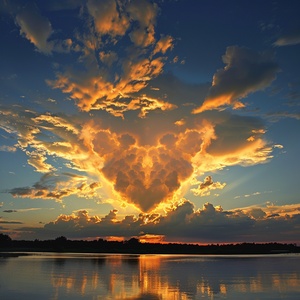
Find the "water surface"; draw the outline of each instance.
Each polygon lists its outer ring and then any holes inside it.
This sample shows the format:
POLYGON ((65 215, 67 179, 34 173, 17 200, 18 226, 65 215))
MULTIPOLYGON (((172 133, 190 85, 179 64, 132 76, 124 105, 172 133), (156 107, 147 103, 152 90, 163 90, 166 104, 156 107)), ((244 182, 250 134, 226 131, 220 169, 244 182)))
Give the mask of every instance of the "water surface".
POLYGON ((0 300, 55 299, 116 299, 135 300, 139 299, 152 300, 165 299, 169 300, 190 299, 252 299, 289 299, 300 300, 300 255, 295 254, 273 255, 229 255, 225 256, 207 255, 203 256, 173 255, 142 255, 86 254, 32 253, 26 256, 0 258, 0 300))

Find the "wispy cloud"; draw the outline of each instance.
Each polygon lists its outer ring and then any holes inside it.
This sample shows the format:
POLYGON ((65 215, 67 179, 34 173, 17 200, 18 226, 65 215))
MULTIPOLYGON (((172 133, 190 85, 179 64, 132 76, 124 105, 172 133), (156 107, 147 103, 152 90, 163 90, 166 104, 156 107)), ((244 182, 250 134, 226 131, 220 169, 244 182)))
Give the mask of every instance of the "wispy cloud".
POLYGON ((0 224, 9 224, 14 225, 23 224, 23 222, 17 221, 8 221, 0 219, 0 224))
POLYGON ((0 151, 9 152, 14 152, 18 149, 14 146, 11 146, 4 145, 0 146, 0 151))
POLYGON ((279 111, 275 112, 271 112, 266 115, 276 121, 277 120, 284 118, 291 118, 295 119, 300 120, 300 112, 298 113, 299 112, 282 111, 279 111))
POLYGON ((18 213, 22 212, 20 213, 25 213, 31 211, 37 211, 43 209, 41 208, 26 208, 24 209, 13 209, 3 210, 3 212, 8 213, 14 213, 18 212, 18 213))
POLYGON ((88 183, 86 177, 78 175, 66 173, 59 174, 53 173, 47 173, 41 177, 40 181, 35 183, 32 187, 19 187, 6 191, 11 194, 15 197, 23 197, 49 199, 54 199, 58 201, 65 197, 70 195, 75 194, 80 197, 90 198, 97 196, 96 190, 102 186, 98 182, 94 182, 88 183))
POLYGON ((295 45, 300 44, 300 30, 297 30, 292 33, 286 34, 281 36, 275 41, 273 45, 276 46, 280 47, 285 46, 291 46, 295 45))
POLYGON ((8 210, 3 210, 3 212, 8 213, 12 213, 17 212, 17 210, 13 210, 12 209, 8 210))

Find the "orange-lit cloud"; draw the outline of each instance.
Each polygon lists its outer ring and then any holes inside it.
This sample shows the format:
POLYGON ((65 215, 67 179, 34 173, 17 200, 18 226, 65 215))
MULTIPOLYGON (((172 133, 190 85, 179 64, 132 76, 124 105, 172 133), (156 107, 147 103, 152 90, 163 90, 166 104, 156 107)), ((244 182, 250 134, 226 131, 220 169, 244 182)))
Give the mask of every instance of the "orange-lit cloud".
POLYGON ((105 1, 87 0, 87 8, 89 13, 93 18, 95 28, 98 33, 102 35, 108 34, 114 37, 120 35, 124 35, 126 31, 129 26, 129 19, 123 11, 124 8, 119 5, 116 5, 121 3, 114 0, 103 0, 105 1))
POLYGON ((75 64, 61 68, 56 73, 56 79, 47 79, 48 84, 55 89, 59 89, 70 96, 81 110, 85 111, 96 110, 104 110, 117 117, 124 117, 124 113, 131 110, 140 110, 140 116, 144 117, 149 110, 163 109, 173 109, 177 106, 167 102, 162 98, 152 98, 140 92, 148 85, 149 81, 161 74, 167 58, 166 51, 173 49, 173 38, 169 36, 162 36, 157 40, 155 36, 155 28, 158 6, 146 0, 123 2, 112 0, 99 1, 89 0, 86 4, 86 12, 93 20, 87 27, 90 33, 79 33, 74 37, 61 41, 55 41, 56 46, 54 50, 62 52, 67 49, 77 56, 75 64), (124 41, 128 35, 132 43, 123 47, 124 41), (111 49, 107 51, 107 45, 110 45, 111 49), (121 53, 120 49, 125 49, 121 53))
POLYGON ((212 176, 206 176, 203 182, 197 182, 197 184, 199 184, 197 188, 195 188, 191 189, 192 193, 197 196, 206 196, 210 195, 210 191, 212 190, 219 189, 223 189, 226 185, 226 183, 214 182, 212 178, 212 176))
POLYGON ((140 242, 145 243, 160 243, 164 241, 165 236, 163 235, 147 234, 141 234, 141 235, 136 238, 138 238, 140 242))
POLYGON ((173 38, 169 36, 162 36, 159 41, 158 41, 154 50, 154 54, 158 53, 162 52, 161 53, 165 54, 168 50, 173 48, 173 38))
POLYGON ((240 109, 246 105, 239 101, 244 98, 249 94, 265 88, 270 85, 275 78, 279 68, 273 57, 270 53, 258 53, 246 48, 235 46, 229 46, 223 58, 223 62, 227 65, 222 69, 218 70, 213 77, 212 85, 208 94, 203 104, 192 111, 196 114, 208 110, 219 109, 225 106, 231 106, 235 109, 240 109))
MULTIPOLYGON (((235 116, 225 112, 221 113, 209 112, 201 117, 195 116, 180 126, 166 120, 139 119, 140 124, 149 124, 145 126, 137 125, 136 121, 103 122, 99 119, 87 120, 84 114, 74 119, 63 115, 38 114, 34 112, 15 107, 14 110, 7 108, 1 108, 1 126, 6 132, 15 133, 18 140, 18 148, 26 153, 29 163, 37 171, 46 174, 41 178, 42 183, 37 183, 31 187, 17 188, 11 191, 12 195, 25 197, 61 199, 71 194, 82 195, 81 186, 86 187, 92 191, 85 190, 86 195, 92 193, 94 189, 89 185, 93 182, 100 182, 104 189, 106 194, 116 200, 115 205, 124 203, 131 204, 143 212, 151 211, 164 203, 175 201, 182 193, 181 188, 194 184, 193 178, 201 176, 207 172, 221 169, 227 166, 240 165, 250 165, 267 162, 272 156, 273 147, 263 140, 264 129, 263 125, 259 119, 235 116), (55 161, 60 158, 68 173, 74 173, 74 176, 59 175, 55 161), (47 178, 52 178, 53 184, 49 187, 47 178), (75 176, 76 172, 81 172, 80 176, 75 176), (249 140, 249 135, 254 138, 249 140)), ((225 183, 213 182, 211 177, 207 177, 204 182, 198 181, 199 187, 191 190, 196 195, 208 194, 212 189, 221 189, 225 187, 225 183)))

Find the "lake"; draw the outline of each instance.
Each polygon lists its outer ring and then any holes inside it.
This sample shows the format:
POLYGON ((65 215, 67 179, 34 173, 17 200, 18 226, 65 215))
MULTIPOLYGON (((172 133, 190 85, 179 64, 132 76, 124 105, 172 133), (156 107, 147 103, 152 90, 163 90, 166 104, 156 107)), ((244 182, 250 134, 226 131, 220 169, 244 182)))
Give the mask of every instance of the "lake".
POLYGON ((29 253, 25 256, 0 258, 0 300, 53 299, 97 299, 101 300, 115 299, 138 300, 136 299, 152 300, 165 299, 169 300, 190 299, 252 299, 289 299, 300 300, 300 254, 248 255, 193 255, 141 255, 103 254, 29 253))

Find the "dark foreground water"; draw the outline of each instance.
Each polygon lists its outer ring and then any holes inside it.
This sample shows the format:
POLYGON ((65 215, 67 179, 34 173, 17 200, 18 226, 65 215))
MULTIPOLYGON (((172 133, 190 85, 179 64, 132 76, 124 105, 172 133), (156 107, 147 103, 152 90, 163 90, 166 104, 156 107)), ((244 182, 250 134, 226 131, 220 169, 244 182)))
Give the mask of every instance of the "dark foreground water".
POLYGON ((300 300, 300 255, 287 254, 283 255, 265 255, 205 256, 169 255, 144 255, 80 254, 34 253, 26 256, 0 258, 0 300, 55 299, 97 299, 101 300, 110 299, 165 299, 169 300, 184 299, 237 299, 241 300, 270 299, 289 299, 300 300))

